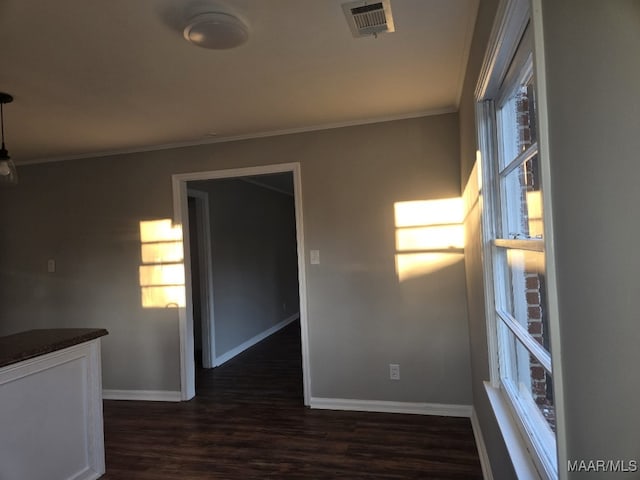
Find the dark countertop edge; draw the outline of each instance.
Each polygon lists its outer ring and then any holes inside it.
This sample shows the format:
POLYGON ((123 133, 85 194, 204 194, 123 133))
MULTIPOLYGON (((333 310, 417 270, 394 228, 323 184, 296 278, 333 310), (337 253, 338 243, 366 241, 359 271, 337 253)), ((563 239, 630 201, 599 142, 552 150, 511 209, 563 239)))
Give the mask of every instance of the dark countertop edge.
POLYGON ((8 366, 23 361, 60 350, 99 338, 108 334, 107 329, 97 328, 63 328, 61 329, 45 329, 31 330, 7 336, 0 337, 0 368, 8 366))

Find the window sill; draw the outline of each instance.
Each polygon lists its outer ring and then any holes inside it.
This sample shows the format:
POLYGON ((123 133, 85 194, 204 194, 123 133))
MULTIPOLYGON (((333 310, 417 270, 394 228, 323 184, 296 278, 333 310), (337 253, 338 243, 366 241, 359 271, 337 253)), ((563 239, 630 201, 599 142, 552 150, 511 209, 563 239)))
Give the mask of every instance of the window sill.
POLYGON ((534 462, 523 438, 500 389, 492 386, 489 382, 484 382, 485 388, 504 441, 510 458, 518 479, 521 480, 539 480, 543 479, 535 467, 534 462))

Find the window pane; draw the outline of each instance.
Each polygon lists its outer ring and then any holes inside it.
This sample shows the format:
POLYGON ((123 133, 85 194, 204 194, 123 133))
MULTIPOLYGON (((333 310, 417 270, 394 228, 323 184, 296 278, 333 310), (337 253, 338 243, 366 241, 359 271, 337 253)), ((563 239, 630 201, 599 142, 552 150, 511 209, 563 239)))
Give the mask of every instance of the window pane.
POLYGON ((503 223, 502 234, 503 238, 543 238, 542 202, 540 184, 538 155, 536 154, 502 178, 501 183, 501 201, 503 213, 503 223))
POLYGON ((512 316, 529 334, 536 341, 550 353, 549 331, 547 319, 545 277, 544 252, 508 249, 499 249, 499 264, 502 271, 500 273, 503 279, 504 291, 500 291, 496 300, 498 308, 512 316))
POLYGON ((509 390, 515 397, 520 406, 531 420, 534 426, 541 427, 541 436, 554 432, 556 427, 554 399, 552 383, 552 377, 529 352, 524 346, 501 321, 499 325, 501 341, 501 358, 504 367, 501 371, 503 382, 509 386, 509 390))
POLYGON ((512 95, 507 99, 499 110, 498 117, 502 143, 501 148, 500 168, 502 169, 523 152, 537 140, 534 89, 533 79, 529 79, 528 81, 517 87, 512 95))

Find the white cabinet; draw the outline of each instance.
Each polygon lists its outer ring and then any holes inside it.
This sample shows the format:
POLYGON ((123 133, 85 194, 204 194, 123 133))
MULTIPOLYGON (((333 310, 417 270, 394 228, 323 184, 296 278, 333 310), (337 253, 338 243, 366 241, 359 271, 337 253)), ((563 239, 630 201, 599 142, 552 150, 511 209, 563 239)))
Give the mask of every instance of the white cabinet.
POLYGON ((101 376, 100 337, 85 342, 8 365, 0 368, 0 480, 78 480, 97 479, 105 472, 101 376))

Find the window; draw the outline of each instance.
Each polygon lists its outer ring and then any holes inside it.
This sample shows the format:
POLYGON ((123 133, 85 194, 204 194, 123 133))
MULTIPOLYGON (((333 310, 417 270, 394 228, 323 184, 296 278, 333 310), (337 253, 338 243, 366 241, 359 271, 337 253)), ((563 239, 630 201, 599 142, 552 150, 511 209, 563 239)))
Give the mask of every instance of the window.
POLYGON ((483 193, 486 199, 483 226, 485 245, 484 268, 490 294, 487 303, 490 341, 495 347, 493 353, 497 365, 492 382, 498 387, 523 438, 532 461, 541 478, 557 478, 556 415, 553 375, 547 266, 554 264, 547 254, 544 222, 548 211, 544 204, 538 124, 538 103, 533 54, 533 36, 528 1, 513 0, 507 3, 501 42, 494 42, 497 46, 484 77, 480 81, 476 95, 483 176, 483 193))

